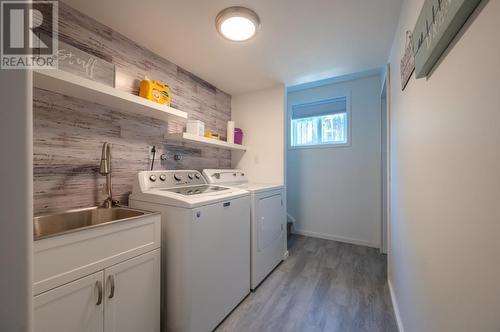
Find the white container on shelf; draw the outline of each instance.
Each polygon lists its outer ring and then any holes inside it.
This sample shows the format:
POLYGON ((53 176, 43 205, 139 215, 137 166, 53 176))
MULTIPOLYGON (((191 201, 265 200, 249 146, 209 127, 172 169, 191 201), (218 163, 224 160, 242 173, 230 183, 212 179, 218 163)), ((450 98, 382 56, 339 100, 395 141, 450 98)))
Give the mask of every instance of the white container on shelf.
POLYGON ((227 142, 233 144, 234 142, 234 136, 235 122, 233 121, 228 121, 227 124, 227 142))
POLYGON ((200 136, 204 136, 205 128, 205 123, 199 120, 188 120, 187 123, 186 132, 190 134, 200 136))

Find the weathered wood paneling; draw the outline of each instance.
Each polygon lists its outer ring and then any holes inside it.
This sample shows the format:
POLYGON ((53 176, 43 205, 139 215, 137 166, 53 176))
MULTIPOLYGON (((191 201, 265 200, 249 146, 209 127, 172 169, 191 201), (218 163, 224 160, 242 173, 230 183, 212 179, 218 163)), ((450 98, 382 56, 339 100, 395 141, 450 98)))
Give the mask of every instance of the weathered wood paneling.
MULTIPOLYGON (((33 109, 34 116, 34 209, 37 214, 100 204, 104 198, 103 190, 104 178, 98 172, 102 142, 112 142, 112 175, 114 196, 126 204, 132 188, 132 179, 137 172, 149 168, 147 145, 156 145, 159 149, 158 156, 165 152, 169 157, 168 161, 155 162, 155 169, 193 169, 230 167, 230 151, 189 145, 179 146, 165 140, 162 134, 182 130, 183 124, 171 122, 167 124, 155 119, 132 116, 100 105, 35 88, 33 109), (179 161, 173 160, 173 154, 180 154, 183 158, 179 161)), ((207 129, 225 134, 226 123, 230 118, 230 96, 190 73, 144 48, 100 23, 60 2, 59 13, 59 32, 61 40, 113 63, 116 67, 116 88, 137 94, 139 81, 145 76, 167 82, 171 88, 172 106, 188 112, 190 118, 204 120, 207 129)))

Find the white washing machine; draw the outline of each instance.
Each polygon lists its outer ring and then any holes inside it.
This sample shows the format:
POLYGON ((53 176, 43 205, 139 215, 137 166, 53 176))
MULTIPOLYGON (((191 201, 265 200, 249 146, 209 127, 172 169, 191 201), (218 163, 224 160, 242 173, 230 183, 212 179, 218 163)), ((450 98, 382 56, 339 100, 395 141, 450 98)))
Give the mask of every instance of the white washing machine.
POLYGON ((284 188, 282 185, 272 184, 249 183, 248 179, 244 172, 239 170, 219 169, 204 169, 203 174, 208 183, 219 185, 223 185, 245 190, 251 193, 251 289, 254 290, 277 265, 288 256, 286 241, 286 213, 283 199, 284 195, 284 188))
POLYGON ((213 330, 244 298, 250 291, 250 197, 248 192, 237 188, 208 184, 198 171, 146 171, 138 173, 130 199, 130 207, 152 211, 161 212, 162 218, 162 330, 170 332, 208 332, 213 330))

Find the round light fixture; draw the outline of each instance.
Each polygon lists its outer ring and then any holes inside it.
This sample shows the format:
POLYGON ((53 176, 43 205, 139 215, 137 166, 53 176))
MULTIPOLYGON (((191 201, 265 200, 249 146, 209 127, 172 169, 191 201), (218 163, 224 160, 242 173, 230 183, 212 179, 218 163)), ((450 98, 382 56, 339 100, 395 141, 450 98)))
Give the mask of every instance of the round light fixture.
POLYGON ((218 14, 215 21, 217 30, 224 38, 233 41, 245 41, 253 37, 256 33, 260 26, 260 20, 257 14, 253 11, 244 7, 234 6, 236 7, 230 7, 223 10, 218 14))

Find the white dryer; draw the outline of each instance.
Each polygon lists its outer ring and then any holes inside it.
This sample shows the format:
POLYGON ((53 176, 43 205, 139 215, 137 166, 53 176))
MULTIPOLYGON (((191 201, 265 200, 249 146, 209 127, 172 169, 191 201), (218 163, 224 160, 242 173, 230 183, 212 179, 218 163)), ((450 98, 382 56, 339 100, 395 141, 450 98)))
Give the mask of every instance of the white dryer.
POLYGON ((204 169, 203 175, 209 184, 229 186, 250 192, 251 196, 251 287, 253 291, 265 278, 287 255, 286 234, 286 213, 283 199, 284 195, 284 185, 259 183, 249 183, 248 179, 244 172, 239 170, 221 169, 204 169))
POLYGON ((250 200, 248 192, 237 188, 208 184, 198 171, 147 171, 138 173, 129 202, 131 207, 152 211, 160 212, 162 216, 162 330, 170 332, 210 332, 236 307, 250 291, 250 200))

